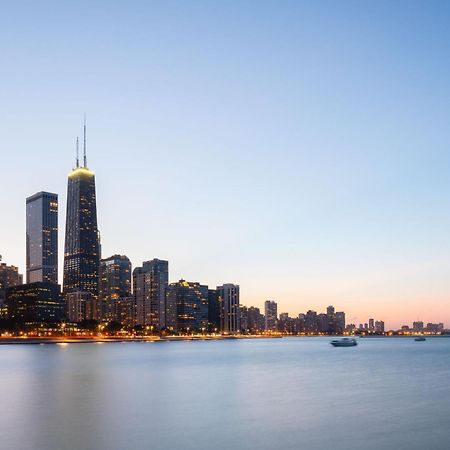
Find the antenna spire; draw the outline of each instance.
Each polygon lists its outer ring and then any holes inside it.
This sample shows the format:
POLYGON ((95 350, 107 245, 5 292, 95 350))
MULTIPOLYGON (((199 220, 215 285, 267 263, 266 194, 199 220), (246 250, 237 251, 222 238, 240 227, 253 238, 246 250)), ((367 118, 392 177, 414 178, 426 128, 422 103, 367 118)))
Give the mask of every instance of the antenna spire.
POLYGON ((87 168, 87 164, 86 147, 86 114, 84 114, 84 118, 83 135, 83 159, 84 167, 87 168))
POLYGON ((79 139, 77 135, 76 142, 76 168, 79 168, 79 139))

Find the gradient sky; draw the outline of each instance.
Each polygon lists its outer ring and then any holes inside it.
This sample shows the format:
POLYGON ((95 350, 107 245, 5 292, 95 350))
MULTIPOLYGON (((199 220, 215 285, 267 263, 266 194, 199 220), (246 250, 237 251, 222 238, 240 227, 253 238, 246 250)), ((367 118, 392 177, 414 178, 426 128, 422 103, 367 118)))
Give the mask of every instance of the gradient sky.
POLYGON ((97 174, 98 217, 104 257, 117 253, 129 255, 134 265, 155 257, 169 260, 171 282, 182 277, 214 286, 226 282, 240 283, 242 304, 262 306, 265 299, 277 299, 280 311, 295 314, 311 309, 321 311, 330 303, 347 312, 347 322, 366 322, 370 316, 396 326, 415 320, 444 321, 450 327, 450 3, 446 1, 184 1, 80 1, 4 2, 0 17, 0 86, 1 130, 0 251, 5 262, 25 268, 25 197, 43 189, 60 194, 60 266, 62 259, 67 174, 74 165, 75 137, 81 133, 83 112, 88 116, 88 164, 97 174))

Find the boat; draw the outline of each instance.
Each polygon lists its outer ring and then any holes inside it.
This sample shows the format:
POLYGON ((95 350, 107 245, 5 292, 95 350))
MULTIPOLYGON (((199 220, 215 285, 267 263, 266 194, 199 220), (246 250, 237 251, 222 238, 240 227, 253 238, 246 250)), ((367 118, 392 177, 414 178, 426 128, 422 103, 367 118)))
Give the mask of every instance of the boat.
POLYGON ((352 338, 341 338, 343 339, 339 339, 331 341, 331 345, 332 345, 335 347, 350 347, 358 345, 356 339, 352 338))
POLYGON ((418 342, 426 341, 426 338, 422 336, 419 336, 414 339, 414 340, 418 342))

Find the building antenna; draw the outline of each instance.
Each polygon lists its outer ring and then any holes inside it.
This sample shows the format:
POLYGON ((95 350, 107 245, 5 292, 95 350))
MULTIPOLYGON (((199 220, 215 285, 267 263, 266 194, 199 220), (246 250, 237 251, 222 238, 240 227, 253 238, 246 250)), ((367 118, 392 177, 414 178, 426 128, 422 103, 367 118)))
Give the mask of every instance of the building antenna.
POLYGON ((76 168, 79 168, 79 139, 77 135, 76 142, 76 168))
POLYGON ((83 135, 83 157, 84 167, 87 168, 87 164, 86 147, 86 114, 84 114, 84 118, 83 135))

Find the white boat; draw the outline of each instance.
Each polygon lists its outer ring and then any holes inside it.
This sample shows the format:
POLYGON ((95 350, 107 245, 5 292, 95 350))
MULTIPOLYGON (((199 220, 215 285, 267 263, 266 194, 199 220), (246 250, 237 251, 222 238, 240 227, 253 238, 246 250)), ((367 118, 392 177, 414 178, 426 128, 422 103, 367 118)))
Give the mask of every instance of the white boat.
POLYGON ((350 347, 358 345, 356 339, 352 338, 341 338, 343 339, 339 339, 331 341, 331 345, 332 345, 335 347, 350 347))

